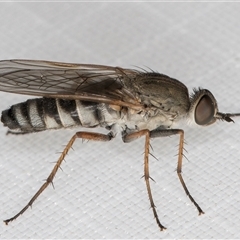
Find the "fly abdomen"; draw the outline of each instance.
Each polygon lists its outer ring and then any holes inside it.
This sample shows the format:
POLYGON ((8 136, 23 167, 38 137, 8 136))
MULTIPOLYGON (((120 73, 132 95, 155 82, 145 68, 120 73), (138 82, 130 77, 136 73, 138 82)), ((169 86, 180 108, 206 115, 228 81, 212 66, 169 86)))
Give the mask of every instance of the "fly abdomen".
POLYGON ((7 126, 10 130, 10 132, 17 133, 25 133, 44 130, 46 126, 43 120, 43 112, 42 105, 43 99, 32 99, 25 102, 13 105, 10 109, 5 110, 2 112, 1 121, 3 122, 4 126, 7 126))
POLYGON ((100 124, 101 114, 101 110, 99 109, 100 103, 82 101, 78 100, 69 100, 50 98, 40 98, 38 99, 30 99, 25 102, 14 105, 10 108, 2 112, 1 122, 10 129, 9 132, 12 133, 27 133, 41 131, 49 129, 54 129, 72 127, 79 125, 85 127, 94 127, 100 124))

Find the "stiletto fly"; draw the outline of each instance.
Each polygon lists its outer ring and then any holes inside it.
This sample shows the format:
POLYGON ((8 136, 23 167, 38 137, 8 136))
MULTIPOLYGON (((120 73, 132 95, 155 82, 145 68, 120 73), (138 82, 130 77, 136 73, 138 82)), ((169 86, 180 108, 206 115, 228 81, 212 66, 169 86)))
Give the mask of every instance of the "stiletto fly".
POLYGON ((11 134, 23 134, 53 129, 73 127, 87 128, 104 127, 109 133, 104 134, 81 131, 75 133, 64 149, 47 179, 23 209, 11 218, 3 221, 7 224, 16 219, 28 209, 53 180, 63 160, 77 138, 98 141, 109 141, 121 132, 122 140, 127 143, 141 137, 145 137, 144 166, 144 176, 151 207, 157 224, 161 230, 165 229, 159 219, 155 206, 150 186, 149 162, 150 146, 150 139, 175 135, 179 135, 177 173, 184 190, 200 214, 204 213, 188 190, 182 176, 182 163, 184 144, 184 131, 174 127, 181 120, 191 121, 201 126, 208 126, 218 120, 233 122, 232 117, 240 116, 240 113, 219 113, 216 100, 210 91, 206 89, 194 89, 192 95, 189 95, 187 87, 181 82, 160 73, 98 65, 76 64, 44 61, 24 60, 9 60, 0 62, 0 91, 21 94, 40 96, 41 98, 30 99, 25 102, 19 103, 2 112, 1 120, 11 134))

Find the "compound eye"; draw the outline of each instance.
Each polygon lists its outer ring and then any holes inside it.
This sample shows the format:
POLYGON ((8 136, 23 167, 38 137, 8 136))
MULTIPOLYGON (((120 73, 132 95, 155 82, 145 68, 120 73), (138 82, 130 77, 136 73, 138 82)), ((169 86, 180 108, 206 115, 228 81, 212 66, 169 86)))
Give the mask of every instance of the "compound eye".
POLYGON ((204 95, 200 100, 197 105, 195 111, 195 122, 199 125, 204 125, 211 124, 213 121, 214 123, 213 119, 215 111, 215 107, 213 102, 211 98, 207 95, 204 95))

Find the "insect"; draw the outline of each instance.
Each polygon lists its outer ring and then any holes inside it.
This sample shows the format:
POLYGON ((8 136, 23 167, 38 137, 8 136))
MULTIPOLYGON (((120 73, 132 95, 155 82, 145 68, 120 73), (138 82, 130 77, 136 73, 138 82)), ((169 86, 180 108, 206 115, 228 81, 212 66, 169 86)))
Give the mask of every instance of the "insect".
POLYGON ((204 213, 188 190, 182 176, 182 164, 184 141, 184 131, 174 127, 181 120, 192 121, 201 126, 208 126, 218 120, 233 122, 232 117, 240 116, 240 113, 219 113, 216 100, 210 91, 206 89, 194 89, 193 94, 189 96, 188 89, 184 84, 177 80, 156 72, 148 72, 143 70, 123 69, 125 68, 98 65, 76 64, 44 61, 26 60, 9 60, 0 62, 0 91, 37 96, 41 97, 17 104, 2 112, 1 120, 11 134, 24 134, 46 130, 73 127, 83 127, 87 128, 104 127, 109 133, 104 134, 81 131, 75 133, 64 149, 47 179, 23 209, 14 216, 3 221, 7 224, 16 219, 28 209, 53 180, 63 160, 77 138, 108 142, 120 133, 124 142, 130 142, 140 137, 145 137, 144 170, 144 175, 147 191, 154 217, 160 230, 166 229, 160 221, 156 210, 150 186, 149 162, 150 146, 150 139, 169 136, 179 134, 179 140, 177 173, 185 192, 200 214, 204 213))

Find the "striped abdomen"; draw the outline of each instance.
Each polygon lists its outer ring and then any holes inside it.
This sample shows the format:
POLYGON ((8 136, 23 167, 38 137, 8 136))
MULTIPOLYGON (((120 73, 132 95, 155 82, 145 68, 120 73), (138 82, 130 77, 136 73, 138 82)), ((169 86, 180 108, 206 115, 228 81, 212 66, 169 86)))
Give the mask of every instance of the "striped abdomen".
POLYGON ((104 103, 99 103, 76 100, 68 100, 49 98, 40 98, 38 99, 30 99, 25 102, 14 105, 10 108, 2 112, 1 121, 9 128, 11 133, 27 133, 41 131, 49 129, 54 129, 72 127, 79 125, 85 127, 106 126, 118 116, 117 112, 111 109, 104 103))

